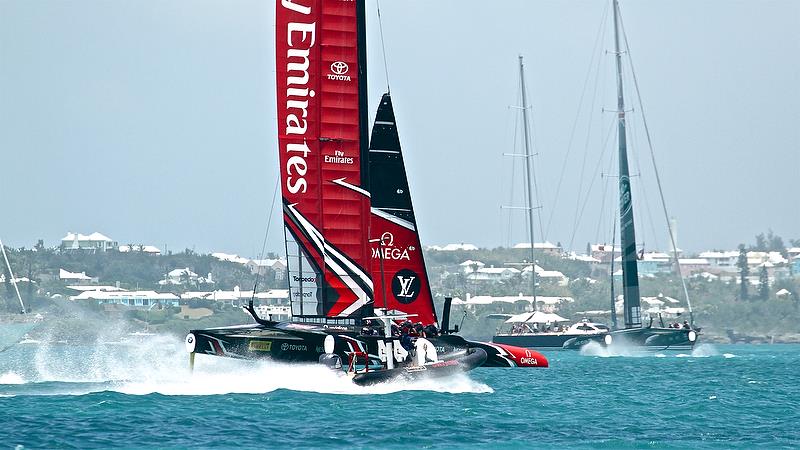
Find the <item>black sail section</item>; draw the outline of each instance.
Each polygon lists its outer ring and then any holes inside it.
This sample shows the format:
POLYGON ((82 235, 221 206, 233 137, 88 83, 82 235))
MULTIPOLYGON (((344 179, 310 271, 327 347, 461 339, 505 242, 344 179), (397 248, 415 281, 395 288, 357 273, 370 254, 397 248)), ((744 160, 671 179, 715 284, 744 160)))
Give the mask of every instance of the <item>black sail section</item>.
POLYGON ((372 240, 372 275, 375 294, 374 305, 410 314, 417 314, 413 320, 428 325, 436 322, 436 316, 420 242, 394 113, 390 94, 383 94, 376 116, 370 143, 369 167, 371 202, 370 236, 372 240))
POLYGON ((402 153, 390 94, 386 93, 382 98, 377 112, 370 143, 369 167, 371 188, 371 202, 372 208, 378 208, 391 214, 416 226, 402 153))

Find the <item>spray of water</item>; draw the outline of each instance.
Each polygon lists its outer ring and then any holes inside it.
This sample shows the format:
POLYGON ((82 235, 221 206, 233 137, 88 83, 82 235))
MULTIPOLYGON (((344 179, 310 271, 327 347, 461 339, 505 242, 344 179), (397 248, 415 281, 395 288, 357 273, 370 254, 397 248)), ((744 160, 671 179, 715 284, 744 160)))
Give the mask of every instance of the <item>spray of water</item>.
POLYGON ((264 361, 246 361, 202 355, 197 355, 194 372, 190 371, 182 340, 172 336, 155 335, 144 337, 101 341, 94 344, 77 346, 49 344, 36 347, 30 362, 31 366, 23 376, 11 371, 0 378, 0 385, 21 384, 60 384, 58 389, 47 389, 47 393, 79 395, 99 391, 114 391, 134 395, 157 393, 165 395, 214 395, 234 393, 265 393, 281 389, 332 394, 387 394, 400 391, 417 390, 451 393, 491 393, 493 389, 464 375, 437 379, 420 380, 414 382, 400 381, 367 387, 356 386, 344 372, 332 371, 317 364, 293 365, 264 361))
MULTIPOLYGON (((650 357, 663 358, 667 357, 690 358, 701 358, 719 356, 720 354, 716 347, 711 344, 701 344, 693 348, 692 353, 675 353, 655 352, 644 350, 640 347, 620 342, 607 347, 595 342, 591 342, 581 348, 580 353, 585 356, 606 357, 650 357)), ((723 355, 726 358, 736 356, 727 353, 723 355)))

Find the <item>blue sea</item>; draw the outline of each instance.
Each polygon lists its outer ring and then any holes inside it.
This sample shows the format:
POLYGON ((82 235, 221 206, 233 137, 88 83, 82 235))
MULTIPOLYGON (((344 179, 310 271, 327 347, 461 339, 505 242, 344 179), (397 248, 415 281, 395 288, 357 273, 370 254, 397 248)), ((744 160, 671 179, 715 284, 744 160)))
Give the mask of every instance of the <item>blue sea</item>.
POLYGON ((723 448, 800 448, 800 345, 700 345, 692 353, 608 354, 599 349, 577 352, 549 352, 550 369, 479 369, 453 379, 359 387, 319 366, 290 366, 265 362, 256 363, 199 356, 192 374, 180 339, 158 335, 135 342, 88 345, 18 345, 0 353, 0 448, 273 448, 280 447, 413 448, 723 448))

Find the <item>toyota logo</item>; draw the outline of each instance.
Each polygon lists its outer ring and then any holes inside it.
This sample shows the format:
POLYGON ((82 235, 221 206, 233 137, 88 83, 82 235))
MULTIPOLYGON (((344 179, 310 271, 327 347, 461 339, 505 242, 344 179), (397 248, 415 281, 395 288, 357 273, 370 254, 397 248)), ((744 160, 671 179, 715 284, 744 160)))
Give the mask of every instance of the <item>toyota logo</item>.
POLYGON ((289 348, 289 344, 287 343, 283 343, 281 347, 281 348, 283 351, 287 351, 289 348))
POLYGON ((336 61, 332 63, 330 67, 332 72, 337 75, 343 75, 347 73, 349 69, 349 66, 344 62, 340 61, 336 61))

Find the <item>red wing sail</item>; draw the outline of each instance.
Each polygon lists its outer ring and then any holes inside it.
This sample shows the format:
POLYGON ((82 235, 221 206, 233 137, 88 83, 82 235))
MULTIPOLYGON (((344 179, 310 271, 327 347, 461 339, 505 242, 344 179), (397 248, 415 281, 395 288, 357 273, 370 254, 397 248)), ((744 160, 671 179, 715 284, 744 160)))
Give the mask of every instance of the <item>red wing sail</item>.
POLYGON ((385 307, 410 314, 418 314, 413 320, 427 325, 437 321, 417 228, 390 95, 383 94, 373 127, 370 146, 369 163, 372 209, 370 233, 373 239, 380 239, 379 243, 372 243, 372 277, 375 283, 376 297, 376 307, 385 307))
POLYGON ((366 55, 364 45, 364 1, 320 0, 282 0, 277 3, 276 22, 276 59, 278 130, 284 217, 292 310, 295 317, 357 317, 371 313, 372 283, 370 276, 371 261, 368 242, 369 202, 366 154, 366 55))

